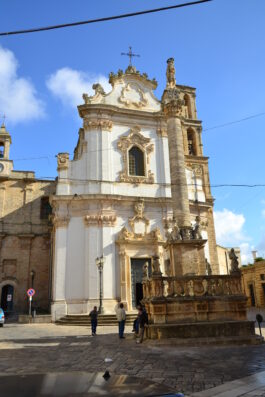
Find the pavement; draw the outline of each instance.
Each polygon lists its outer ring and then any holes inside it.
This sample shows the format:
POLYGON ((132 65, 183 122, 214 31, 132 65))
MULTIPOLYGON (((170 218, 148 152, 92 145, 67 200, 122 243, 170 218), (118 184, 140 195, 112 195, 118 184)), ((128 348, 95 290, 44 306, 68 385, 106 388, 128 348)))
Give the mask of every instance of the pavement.
MULTIPOLYGON (((265 396, 265 384, 261 382, 265 377, 265 344, 252 346, 202 346, 198 347, 168 346, 158 346, 145 340, 143 344, 137 344, 131 332, 131 327, 126 327, 126 339, 119 340, 117 333, 117 327, 98 327, 97 336, 91 337, 90 327, 66 326, 61 326, 53 324, 6 324, 0 331, 0 391, 1 389, 1 377, 8 375, 24 375, 63 372, 67 373, 79 371, 93 373, 108 370, 114 375, 128 375, 155 382, 164 386, 170 390, 184 392, 186 396, 206 397, 213 396, 225 397, 254 396, 265 396)), ((265 336, 265 326, 263 332, 265 336)))

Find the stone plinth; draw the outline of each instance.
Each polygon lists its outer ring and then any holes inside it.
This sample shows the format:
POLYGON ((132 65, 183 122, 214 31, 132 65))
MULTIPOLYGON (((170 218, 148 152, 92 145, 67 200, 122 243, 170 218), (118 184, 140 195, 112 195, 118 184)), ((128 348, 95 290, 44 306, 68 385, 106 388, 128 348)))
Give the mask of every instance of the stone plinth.
POLYGON ((246 319, 246 304, 247 298, 242 292, 240 275, 230 276, 197 276, 165 277, 156 275, 150 279, 144 281, 144 300, 149 318, 148 336, 153 339, 168 338, 172 337, 183 338, 234 336, 240 336, 249 337, 253 336, 254 325, 246 319))
POLYGON ((174 276, 181 276, 187 274, 196 274, 201 275, 206 273, 204 247, 206 240, 201 239, 193 240, 177 240, 169 244, 169 249, 171 260, 171 265, 172 271, 174 276))

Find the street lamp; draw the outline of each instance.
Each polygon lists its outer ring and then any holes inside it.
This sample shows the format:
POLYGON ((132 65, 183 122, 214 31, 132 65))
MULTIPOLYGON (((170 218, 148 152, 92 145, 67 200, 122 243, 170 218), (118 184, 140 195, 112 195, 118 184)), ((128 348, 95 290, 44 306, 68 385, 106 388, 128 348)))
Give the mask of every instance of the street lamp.
POLYGON ((31 281, 31 288, 35 287, 34 286, 35 271, 33 270, 30 271, 31 281))
POLYGON ((103 314, 104 313, 104 309, 102 305, 103 291, 103 280, 102 276, 103 268, 105 260, 105 259, 102 254, 102 256, 101 257, 97 257, 96 260, 96 264, 98 268, 99 272, 99 281, 100 291, 99 298, 100 302, 99 309, 99 314, 103 314))

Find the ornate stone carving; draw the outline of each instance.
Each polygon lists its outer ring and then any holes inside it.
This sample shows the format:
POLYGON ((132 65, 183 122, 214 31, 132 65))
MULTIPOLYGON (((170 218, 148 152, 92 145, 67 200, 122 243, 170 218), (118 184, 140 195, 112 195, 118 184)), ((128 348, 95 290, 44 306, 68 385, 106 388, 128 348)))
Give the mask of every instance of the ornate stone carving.
POLYGON ((163 273, 161 273, 160 264, 159 258, 158 256, 154 256, 153 258, 152 265, 152 275, 159 275, 163 273))
POLYGON ((132 229, 134 234, 139 235, 147 234, 147 228, 149 224, 149 220, 143 215, 144 209, 144 204, 143 200, 139 200, 134 206, 135 215, 133 218, 129 219, 129 223, 131 228, 132 229))
POLYGON ((176 86, 175 71, 174 62, 174 58, 169 58, 167 61, 167 70, 166 74, 167 78, 167 85, 162 97, 162 106, 164 113, 167 117, 174 117, 182 115, 182 108, 184 104, 184 100, 180 96, 180 90, 176 86))
POLYGON ((85 129, 88 130, 102 130, 111 131, 112 129, 113 124, 111 120, 103 119, 91 119, 87 120, 85 119, 83 124, 85 129))
POLYGON ((54 216, 53 218, 52 216, 52 221, 55 228, 60 228, 58 227, 64 228, 68 227, 69 221, 70 221, 70 217, 68 216, 58 217, 60 216, 54 216))
POLYGON ((234 248, 232 248, 229 253, 229 258, 231 261, 231 267, 230 274, 235 274, 240 273, 238 258, 235 253, 234 248))
POLYGON ((211 276, 212 274, 212 269, 210 264, 207 259, 208 258, 205 258, 206 272, 207 275, 211 276))
POLYGON ((104 225, 105 226, 110 226, 110 227, 115 225, 117 218, 115 213, 108 211, 101 211, 100 213, 92 214, 94 213, 89 214, 84 217, 84 221, 86 226, 96 225, 100 226, 104 225))
POLYGON ((196 176, 201 177, 202 177, 203 173, 203 167, 201 165, 197 164, 187 163, 187 167, 191 169, 196 176))
POLYGON ((93 96, 88 96, 88 94, 84 93, 83 95, 83 99, 85 103, 86 104, 90 104, 94 102, 99 102, 102 98, 102 97, 106 95, 106 94, 101 84, 97 83, 95 85, 94 83, 92 87, 95 91, 95 95, 93 96))
POLYGON ((145 262, 143 266, 143 277, 144 279, 148 279, 148 269, 149 265, 148 262, 145 262))
POLYGON ((58 172, 59 170, 68 169, 69 165, 69 153, 58 153, 57 158, 57 168, 58 172))
POLYGON ((201 228, 200 218, 198 215, 196 218, 196 222, 192 231, 192 235, 193 239, 202 239, 201 228))
POLYGON ((144 93, 141 88, 137 85, 132 83, 127 83, 125 87, 121 90, 121 95, 118 99, 119 102, 127 106, 128 107, 132 107, 141 108, 147 105, 148 103, 147 99, 144 93), (135 99, 135 96, 137 96, 138 100, 135 99))
POLYGON ((174 62, 174 58, 169 58, 167 61, 167 69, 166 73, 167 81, 167 87, 170 88, 174 88, 176 86, 175 69, 174 62))
POLYGON ((127 136, 122 136, 119 140, 117 144, 118 149, 122 152, 122 157, 123 169, 120 173, 120 181, 123 182, 134 183, 138 184, 143 183, 154 183, 154 176, 150 169, 148 170, 149 163, 149 159, 150 155, 154 149, 154 145, 150 143, 150 139, 143 136, 140 132, 141 130, 139 126, 136 126, 132 128, 127 136), (140 148, 144 154, 145 158, 145 176, 135 176, 129 174, 129 170, 128 151, 132 146, 136 146, 140 148))

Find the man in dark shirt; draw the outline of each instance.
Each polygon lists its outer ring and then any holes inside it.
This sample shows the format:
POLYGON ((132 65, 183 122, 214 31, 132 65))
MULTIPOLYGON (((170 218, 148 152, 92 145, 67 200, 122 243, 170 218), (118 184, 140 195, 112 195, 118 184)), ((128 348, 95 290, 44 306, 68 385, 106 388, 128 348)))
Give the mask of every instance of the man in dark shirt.
POLYGON ((98 313, 97 308, 95 305, 94 308, 90 313, 89 315, 91 319, 91 324, 92 336, 95 336, 96 335, 97 321, 98 313))
POLYGON ((148 317, 146 311, 143 307, 140 307, 138 313, 138 321, 140 329, 139 335, 140 337, 139 343, 142 343, 143 341, 144 336, 145 324, 148 324, 148 317))

